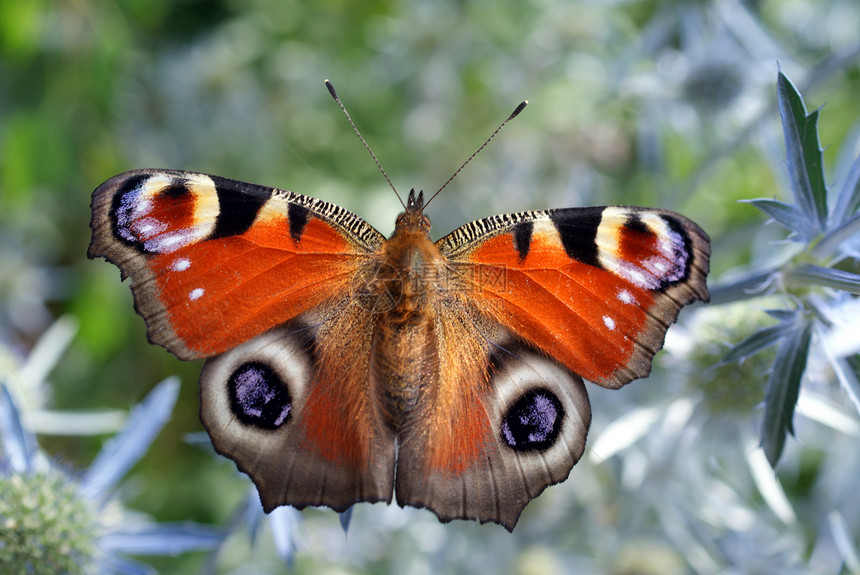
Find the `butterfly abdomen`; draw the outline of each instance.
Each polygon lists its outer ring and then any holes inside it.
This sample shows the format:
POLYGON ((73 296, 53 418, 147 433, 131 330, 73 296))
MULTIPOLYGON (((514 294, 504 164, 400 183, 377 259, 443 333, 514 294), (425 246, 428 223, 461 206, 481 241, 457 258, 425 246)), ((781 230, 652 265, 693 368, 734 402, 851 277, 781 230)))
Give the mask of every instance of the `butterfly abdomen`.
POLYGON ((371 376, 379 403, 388 423, 396 429, 402 428, 418 404, 421 394, 438 380, 438 359, 435 346, 436 336, 433 324, 425 321, 419 316, 415 316, 403 322, 377 324, 373 339, 371 357, 371 376))

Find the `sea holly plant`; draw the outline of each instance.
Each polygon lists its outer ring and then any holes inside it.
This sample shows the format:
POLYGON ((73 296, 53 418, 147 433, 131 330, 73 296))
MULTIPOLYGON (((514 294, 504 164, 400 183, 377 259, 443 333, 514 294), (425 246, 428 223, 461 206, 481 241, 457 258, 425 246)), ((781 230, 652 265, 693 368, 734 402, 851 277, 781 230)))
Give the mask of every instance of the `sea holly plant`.
POLYGON ((223 539, 221 530, 193 523, 168 524, 151 522, 124 510, 114 495, 114 488, 127 471, 142 457, 169 417, 177 397, 179 384, 173 377, 158 385, 130 415, 123 430, 106 443, 90 467, 81 474, 75 474, 51 461, 38 447, 34 434, 23 423, 13 398, 4 384, 0 383, 0 573, 37 573, 41 575, 112 573, 143 575, 155 573, 153 568, 127 555, 172 555, 195 550, 211 550, 223 539))
POLYGON ((860 412, 860 346, 834 346, 833 332, 846 322, 858 321, 857 295, 860 289, 860 157, 855 161, 835 194, 829 197, 817 127, 819 110, 808 113, 800 93, 781 71, 777 83, 779 108, 783 126, 788 176, 793 203, 763 198, 748 201, 788 231, 787 239, 794 249, 778 264, 750 274, 714 290, 714 299, 723 302, 750 298, 765 294, 782 296, 785 308, 767 312, 779 323, 761 329, 733 347, 723 361, 740 361, 773 345, 778 346, 767 384, 760 442, 772 468, 777 465, 784 448, 787 435, 793 433, 793 416, 812 348, 820 346, 849 398, 860 412))

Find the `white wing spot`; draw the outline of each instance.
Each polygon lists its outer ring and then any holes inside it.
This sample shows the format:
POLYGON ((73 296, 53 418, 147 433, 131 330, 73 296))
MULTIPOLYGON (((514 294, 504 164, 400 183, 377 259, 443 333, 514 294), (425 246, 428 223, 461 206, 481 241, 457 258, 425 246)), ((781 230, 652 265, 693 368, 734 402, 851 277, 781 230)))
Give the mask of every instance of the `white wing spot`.
POLYGON ((178 258, 171 264, 171 269, 175 271, 185 271, 190 267, 191 263, 189 259, 185 258, 178 258))
POLYGON ((610 331, 615 329, 615 322, 611 317, 607 316, 603 316, 603 321, 605 325, 610 331))
POLYGON ((166 231, 167 229, 167 225, 158 219, 146 216, 148 217, 142 217, 131 223, 130 228, 139 238, 146 240, 166 231))
POLYGON ((190 301, 194 301, 200 298, 204 293, 204 289, 202 288, 196 288, 190 292, 188 296, 190 301))
POLYGON ((617 294, 618 299, 622 302, 628 304, 635 303, 635 299, 629 291, 622 289, 617 294))
POLYGON ((652 276, 645 274, 642 269, 628 262, 621 262, 618 266, 617 274, 626 279, 638 287, 645 289, 657 289, 659 286, 659 281, 652 276))

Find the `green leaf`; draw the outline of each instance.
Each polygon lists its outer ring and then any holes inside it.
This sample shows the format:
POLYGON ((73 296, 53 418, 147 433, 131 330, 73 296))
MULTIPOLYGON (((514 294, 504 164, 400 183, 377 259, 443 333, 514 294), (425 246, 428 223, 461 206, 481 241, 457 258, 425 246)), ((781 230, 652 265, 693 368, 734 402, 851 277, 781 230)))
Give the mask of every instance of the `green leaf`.
POLYGON ((817 131, 818 110, 807 115, 806 108, 800 94, 787 77, 781 71, 778 76, 778 98, 784 133, 788 171, 797 206, 806 217, 811 227, 819 232, 825 231, 827 216, 827 194, 824 176, 823 159, 817 131))
POLYGON ((794 328, 783 340, 778 350, 769 380, 765 398, 765 412, 761 432, 761 445, 770 464, 774 469, 783 451, 787 433, 793 434, 793 416, 798 397, 801 382, 806 366, 812 330, 812 322, 803 320, 799 313, 794 323, 794 328))
POLYGON ((838 289, 856 294, 860 294, 860 275, 836 269, 809 264, 805 264, 789 270, 786 273, 785 278, 787 282, 797 285, 804 285, 810 283, 817 285, 838 289))
POLYGON ((808 240, 816 236, 818 232, 814 227, 806 216, 794 205, 771 199, 761 198, 762 199, 742 200, 742 202, 751 204, 762 211, 775 221, 781 225, 801 236, 804 240, 808 240))
POLYGON ((776 325, 761 329, 734 346, 723 358, 717 365, 721 365, 737 361, 741 361, 774 344, 790 332, 794 327, 794 322, 787 323, 783 322, 776 325))
POLYGON ((837 197, 837 202, 831 215, 831 225, 838 225, 844 222, 856 214, 860 208, 860 155, 852 165, 848 173, 847 177, 840 190, 837 197))

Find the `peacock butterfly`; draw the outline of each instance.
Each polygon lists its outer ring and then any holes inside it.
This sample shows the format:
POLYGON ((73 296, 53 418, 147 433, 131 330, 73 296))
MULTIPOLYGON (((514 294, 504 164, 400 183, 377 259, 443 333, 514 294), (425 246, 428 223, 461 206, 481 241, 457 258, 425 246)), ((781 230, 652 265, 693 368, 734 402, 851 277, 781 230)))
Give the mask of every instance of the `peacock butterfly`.
POLYGON ((90 258, 105 257, 130 278, 136 309, 146 322, 148 339, 183 360, 207 359, 200 378, 201 417, 215 447, 252 478, 267 512, 281 505, 324 505, 342 512, 357 502, 391 502, 430 509, 443 521, 466 519, 497 522, 512 531, 525 505, 548 486, 565 480, 583 452, 592 413, 582 379, 613 389, 648 375, 653 357, 683 305, 708 298, 709 238, 694 222, 667 210, 613 206, 540 210, 493 216, 466 224, 432 243, 423 194, 412 191, 389 239, 345 208, 296 193, 193 172, 148 169, 127 172, 109 179, 93 192, 90 258))

